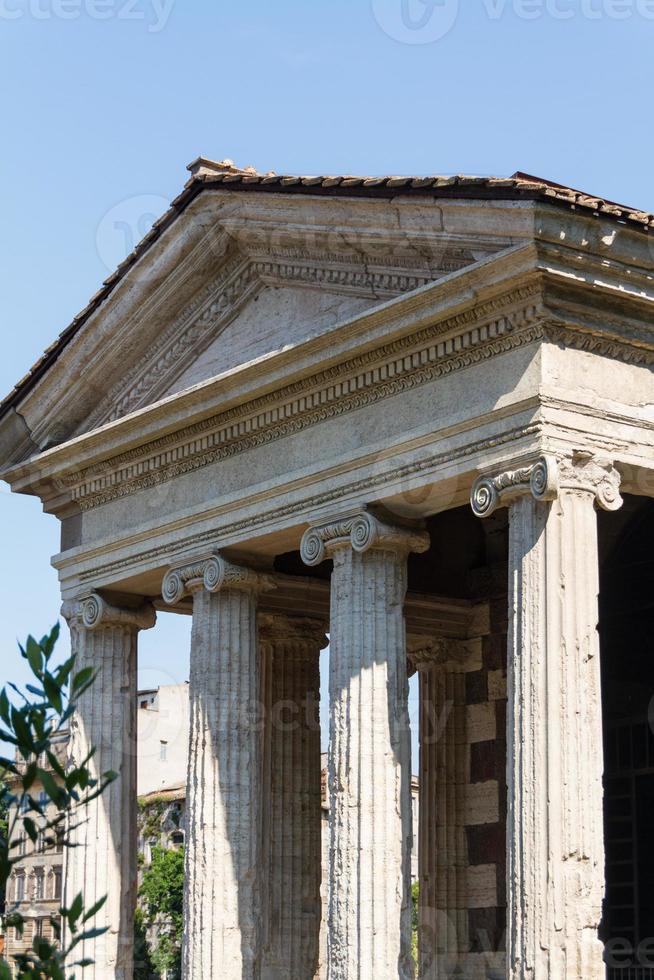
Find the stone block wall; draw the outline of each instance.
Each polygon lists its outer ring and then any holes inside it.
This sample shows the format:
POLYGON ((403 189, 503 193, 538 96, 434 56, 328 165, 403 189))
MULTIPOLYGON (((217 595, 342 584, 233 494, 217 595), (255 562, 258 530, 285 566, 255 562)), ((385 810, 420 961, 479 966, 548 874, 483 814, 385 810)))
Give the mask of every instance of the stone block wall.
POLYGON ((421 698, 430 701, 421 712, 422 729, 420 862, 421 868, 421 925, 424 933, 421 941, 420 970, 421 980, 439 980, 446 976, 459 976, 471 980, 505 975, 506 881, 506 602, 490 600, 485 634, 466 644, 468 654, 462 658, 460 649, 449 658, 441 649, 434 665, 421 665, 421 698))

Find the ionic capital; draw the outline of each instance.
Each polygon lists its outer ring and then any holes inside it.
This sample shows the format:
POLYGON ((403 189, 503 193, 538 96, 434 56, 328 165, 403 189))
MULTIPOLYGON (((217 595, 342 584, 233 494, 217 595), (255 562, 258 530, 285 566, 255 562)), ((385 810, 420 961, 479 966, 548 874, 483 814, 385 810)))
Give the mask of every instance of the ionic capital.
POLYGON ((75 601, 65 601, 61 610, 62 615, 69 623, 90 630, 120 626, 141 630, 146 630, 154 627, 156 620, 156 613, 151 603, 146 602, 135 608, 114 606, 100 595, 94 592, 75 601))
POLYGON ((262 642, 275 643, 289 642, 306 645, 309 651, 315 653, 325 648, 328 643, 325 623, 314 619, 267 613, 259 615, 258 623, 259 637, 262 642))
POLYGON ((305 532, 301 544, 301 556, 306 565, 318 565, 338 548, 351 547, 355 552, 364 553, 371 549, 394 550, 406 553, 427 551, 430 544, 429 535, 425 532, 388 525, 366 511, 360 511, 354 514, 348 514, 312 527, 305 532))
POLYGON ((258 592, 274 588, 275 582, 272 576, 256 572, 248 568, 233 564, 215 552, 198 556, 181 564, 174 566, 165 574, 162 585, 162 595, 165 602, 170 605, 176 604, 185 596, 201 589, 214 593, 224 589, 258 592))
POLYGON ((538 501, 552 501, 564 490, 591 494, 602 509, 609 510, 618 510, 622 504, 620 493, 620 475, 610 460, 598 457, 587 451, 578 451, 569 456, 557 457, 551 454, 544 454, 533 462, 522 467, 492 475, 483 475, 476 480, 471 490, 471 505, 476 517, 488 517, 499 507, 504 506, 524 494, 530 493, 538 501))

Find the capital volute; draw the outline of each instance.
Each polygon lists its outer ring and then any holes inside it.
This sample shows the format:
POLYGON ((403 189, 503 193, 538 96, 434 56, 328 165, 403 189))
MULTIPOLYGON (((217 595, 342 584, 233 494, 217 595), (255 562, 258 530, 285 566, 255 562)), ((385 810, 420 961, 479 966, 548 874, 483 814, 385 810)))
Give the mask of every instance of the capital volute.
POLYGON ((473 485, 471 493, 471 504, 473 512, 479 517, 488 517, 499 507, 505 506, 521 496, 529 493, 538 501, 553 501, 564 490, 592 495, 599 506, 606 510, 618 510, 622 504, 620 493, 620 475, 611 461, 584 450, 567 455, 543 454, 534 461, 517 468, 479 477, 473 485))
POLYGON ((362 510, 319 523, 307 530, 303 536, 301 544, 301 556, 305 564, 312 566, 320 564, 324 559, 329 557, 339 548, 350 547, 357 553, 364 553, 371 549, 394 550, 406 553, 427 551, 430 544, 429 533, 388 525, 367 511, 362 510))
POLYGON ((217 552, 196 556, 172 567, 165 574, 162 585, 162 595, 165 602, 170 605, 176 604, 185 596, 201 589, 214 593, 227 589, 260 592, 275 588, 275 582, 273 577, 230 562, 217 552))
POLYGON ((154 627, 156 620, 156 613, 152 604, 147 601, 136 607, 127 606, 121 607, 113 605, 98 593, 94 592, 80 597, 78 600, 66 601, 61 608, 62 615, 72 625, 79 626, 91 631, 99 629, 121 626, 141 630, 146 630, 154 627))

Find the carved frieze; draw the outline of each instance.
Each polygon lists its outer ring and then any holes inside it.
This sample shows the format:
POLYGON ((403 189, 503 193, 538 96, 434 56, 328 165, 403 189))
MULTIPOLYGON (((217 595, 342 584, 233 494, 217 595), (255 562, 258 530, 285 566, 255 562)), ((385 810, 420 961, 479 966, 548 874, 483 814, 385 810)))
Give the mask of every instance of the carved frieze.
POLYGON ((108 501, 160 483, 219 460, 297 432, 325 420, 393 396, 502 353, 534 342, 543 337, 542 310, 533 300, 533 289, 522 288, 408 336, 356 357, 225 412, 82 471, 72 473, 61 479, 61 488, 69 488, 82 509, 90 509, 108 501))

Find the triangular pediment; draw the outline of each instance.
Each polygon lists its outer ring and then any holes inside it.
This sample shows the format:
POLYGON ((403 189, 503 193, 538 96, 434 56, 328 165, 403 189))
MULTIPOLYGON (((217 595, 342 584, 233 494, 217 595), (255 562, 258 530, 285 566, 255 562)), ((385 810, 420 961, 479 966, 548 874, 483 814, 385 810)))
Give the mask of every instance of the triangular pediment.
MULTIPOLYGON (((99 403, 78 431, 86 431, 148 405, 159 399, 316 336, 343 321, 385 301, 432 282, 450 271, 417 263, 412 267, 389 255, 388 263, 371 268, 356 257, 310 256, 278 258, 272 255, 245 257, 236 250, 226 258, 212 284, 203 288, 173 322, 160 332, 152 344, 99 403)), ((470 265, 474 257, 457 255, 456 265, 470 265)))
POLYGON ((265 197, 215 193, 200 196, 162 233, 153 246, 130 264, 106 299, 80 318, 81 323, 22 403, 19 424, 29 431, 29 444, 18 451, 23 457, 93 430, 187 388, 322 334, 351 317, 459 271, 531 235, 529 220, 508 208, 505 229, 496 213, 487 231, 487 213, 477 204, 457 204, 449 213, 432 202, 265 197))

